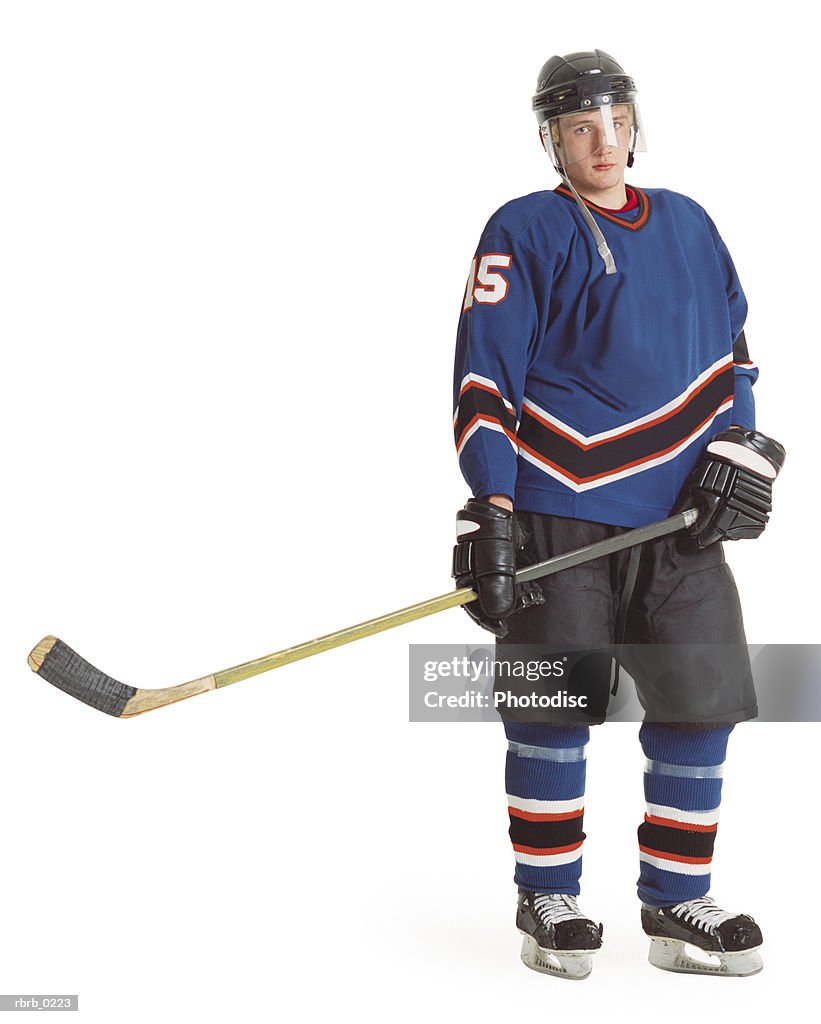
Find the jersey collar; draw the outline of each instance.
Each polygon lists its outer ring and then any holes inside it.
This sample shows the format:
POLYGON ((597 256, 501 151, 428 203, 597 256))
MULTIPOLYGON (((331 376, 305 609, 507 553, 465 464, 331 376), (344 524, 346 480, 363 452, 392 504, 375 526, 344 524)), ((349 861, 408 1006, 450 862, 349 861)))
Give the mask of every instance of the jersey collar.
MULTIPOLYGON (((638 206, 637 211, 633 209, 624 212, 606 209, 595 204, 582 197, 585 206, 601 217, 619 226, 632 231, 638 231, 647 223, 651 210, 650 200, 646 193, 634 186, 629 186, 636 195, 638 206)), ((560 184, 554 191, 575 204, 575 200, 571 192, 564 184, 560 184)))

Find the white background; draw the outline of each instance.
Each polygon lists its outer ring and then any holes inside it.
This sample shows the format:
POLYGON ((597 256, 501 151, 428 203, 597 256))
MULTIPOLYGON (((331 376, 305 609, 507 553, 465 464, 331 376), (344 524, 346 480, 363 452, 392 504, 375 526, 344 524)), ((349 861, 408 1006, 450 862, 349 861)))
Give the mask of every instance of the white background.
POLYGON ((721 903, 754 912, 766 929, 765 973, 744 983, 677 977, 650 968, 634 890, 642 760, 634 724, 597 730, 590 751, 583 908, 605 923, 605 947, 584 987, 538 976, 521 967, 503 789, 501 727, 407 723, 407 643, 479 641, 485 637, 457 610, 128 722, 109 719, 51 688, 26 668, 27 651, 46 631, 57 634, 105 671, 143 688, 179 683, 448 590, 454 511, 467 497, 452 451, 450 378, 455 327, 469 261, 486 218, 508 198, 557 184, 540 148, 529 98, 547 56, 597 46, 613 53, 638 81, 649 146, 629 181, 687 191, 710 211, 734 256, 751 305, 747 340, 763 372, 757 391, 759 425, 789 449, 772 526, 758 543, 731 550, 752 643, 817 641, 817 541, 809 514, 816 486, 817 199, 818 165, 815 50, 805 5, 606 3, 471 3, 27 2, 0 7, 0 147, 4 521, 0 762, 4 814, 0 864, 0 992, 79 992, 85 1022, 316 1020, 353 1011, 360 1020, 513 1020, 664 1005, 666 1019, 723 1018, 730 1011, 790 1015, 811 982, 818 903, 812 824, 819 726, 754 724, 738 729, 731 742, 713 881, 721 903))

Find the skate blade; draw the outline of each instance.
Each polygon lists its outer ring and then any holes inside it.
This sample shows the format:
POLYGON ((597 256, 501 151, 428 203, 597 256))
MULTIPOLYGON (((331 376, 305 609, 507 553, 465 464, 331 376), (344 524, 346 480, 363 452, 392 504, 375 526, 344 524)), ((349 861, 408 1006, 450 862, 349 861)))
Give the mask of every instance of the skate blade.
POLYGON ((729 977, 742 977, 755 974, 763 969, 763 963, 758 948, 733 952, 713 953, 681 940, 652 937, 648 959, 650 963, 661 969, 679 973, 705 974, 729 977))
POLYGON ((592 970, 592 959, 589 951, 554 951, 540 947, 534 938, 526 933, 522 933, 524 937, 521 953, 521 958, 525 965, 532 970, 565 978, 569 980, 582 980, 588 977, 592 970))

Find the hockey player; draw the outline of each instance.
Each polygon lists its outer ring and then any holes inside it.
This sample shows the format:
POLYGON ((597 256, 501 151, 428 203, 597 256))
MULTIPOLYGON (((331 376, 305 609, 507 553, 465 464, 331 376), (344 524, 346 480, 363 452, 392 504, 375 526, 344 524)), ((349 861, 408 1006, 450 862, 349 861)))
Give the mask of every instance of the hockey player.
MULTIPOLYGON (((486 226, 471 267, 459 324, 455 373, 455 436, 460 466, 474 496, 458 514, 454 569, 457 585, 476 588, 479 600, 465 606, 471 616, 498 635, 497 657, 512 645, 552 644, 621 651, 646 713, 639 737, 647 760, 643 779, 648 810, 639 830, 641 922, 651 939, 650 962, 670 970, 742 975, 760 970, 761 931, 751 917, 721 910, 707 897, 727 741, 734 724, 757 714, 738 596, 720 541, 760 535, 771 509, 771 485, 785 457, 780 445, 755 430, 752 387, 758 372, 748 356, 744 333, 747 304, 728 252, 709 216, 691 199, 670 191, 626 186, 625 170, 645 144, 634 82, 608 54, 597 50, 552 57, 541 70, 533 103, 544 146, 562 180, 557 189, 524 196, 502 207, 486 226), (677 534, 516 589, 514 569, 695 506, 701 511, 691 536, 677 534), (695 959, 684 954, 686 942, 715 956, 695 959), (716 645, 708 662, 699 644, 716 645)), ((578 978, 586 976, 603 931, 578 908, 588 725, 604 719, 601 707, 586 719, 503 720, 508 740, 506 780, 524 962, 537 970, 578 978)), ((587 658, 585 684, 590 693, 608 693, 611 658, 587 658)))

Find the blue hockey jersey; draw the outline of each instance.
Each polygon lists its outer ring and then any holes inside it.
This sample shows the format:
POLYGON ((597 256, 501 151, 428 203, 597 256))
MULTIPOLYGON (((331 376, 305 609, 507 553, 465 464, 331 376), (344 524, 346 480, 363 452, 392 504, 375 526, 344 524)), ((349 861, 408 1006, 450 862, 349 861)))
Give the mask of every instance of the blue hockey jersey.
POLYGON ((458 330, 455 375, 454 431, 461 469, 474 495, 508 494, 520 509, 633 527, 667 516, 710 437, 731 425, 754 427, 752 385, 759 373, 748 357, 743 329, 748 307, 729 253, 705 211, 691 199, 668 190, 632 188, 639 202, 632 211, 612 211, 587 203, 607 239, 619 270, 607 276, 591 232, 569 191, 563 185, 552 192, 537 192, 506 204, 488 221, 472 264, 458 330))

